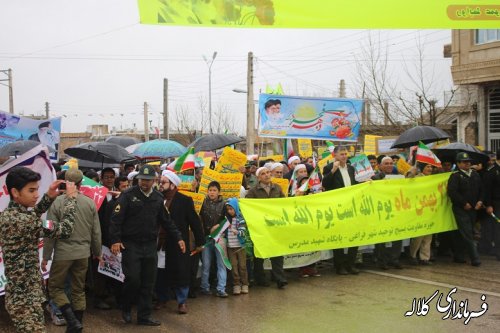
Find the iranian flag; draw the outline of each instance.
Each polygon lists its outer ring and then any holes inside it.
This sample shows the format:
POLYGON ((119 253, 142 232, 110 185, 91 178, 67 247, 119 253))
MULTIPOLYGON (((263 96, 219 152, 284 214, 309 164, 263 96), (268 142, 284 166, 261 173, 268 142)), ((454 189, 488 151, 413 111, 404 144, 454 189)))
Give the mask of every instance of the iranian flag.
POLYGON ((177 172, 181 172, 187 170, 196 168, 195 167, 195 158, 194 147, 190 147, 188 151, 169 164, 167 168, 170 170, 177 172))
POLYGON ((334 152, 335 146, 331 141, 326 141, 327 146, 327 150, 322 153, 322 157, 323 159, 328 157, 330 156, 334 156, 334 152))
POLYGON ((290 139, 286 139, 284 143, 283 152, 284 160, 287 161, 288 161, 289 158, 295 155, 293 148, 292 140, 290 139))
POLYGON ((106 198, 107 192, 108 194, 108 189, 100 184, 87 177, 84 176, 81 185, 80 189, 81 193, 93 200, 95 202, 97 210, 99 210, 103 202, 106 198))
POLYGON ((301 186, 298 190, 304 192, 305 192, 309 189, 314 193, 318 191, 321 186, 321 181, 319 175, 319 168, 317 165, 314 170, 311 174, 308 180, 303 184, 301 186))
POLYGON ((435 155, 424 143, 420 142, 419 143, 416 155, 416 161, 432 165, 437 167, 441 167, 441 163, 439 159, 435 155))

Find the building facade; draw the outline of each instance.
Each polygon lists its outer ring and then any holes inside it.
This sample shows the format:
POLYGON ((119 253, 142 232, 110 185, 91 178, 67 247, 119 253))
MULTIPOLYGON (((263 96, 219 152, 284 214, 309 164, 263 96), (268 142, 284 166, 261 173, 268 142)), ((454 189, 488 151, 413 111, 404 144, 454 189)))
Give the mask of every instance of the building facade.
POLYGON ((452 30, 452 37, 451 52, 452 62, 451 71, 454 84, 458 85, 459 91, 457 104, 462 105, 457 122, 457 136, 459 141, 483 146, 487 149, 493 151, 500 151, 500 29, 475 29, 473 30, 452 30), (476 142, 466 142, 472 140, 476 142))

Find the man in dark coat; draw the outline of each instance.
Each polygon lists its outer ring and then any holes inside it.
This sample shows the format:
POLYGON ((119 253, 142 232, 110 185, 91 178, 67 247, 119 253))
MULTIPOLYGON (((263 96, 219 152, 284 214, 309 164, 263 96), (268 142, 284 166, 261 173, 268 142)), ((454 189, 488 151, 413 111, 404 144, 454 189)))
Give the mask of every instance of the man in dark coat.
MULTIPOLYGON (((327 191, 354 185, 358 183, 355 179, 355 168, 347 164, 348 152, 346 146, 336 146, 334 150, 335 156, 335 161, 332 165, 331 171, 325 174, 322 183, 323 186, 327 191)), ((359 270, 355 268, 355 263, 358 247, 351 247, 347 249, 347 254, 345 254, 344 249, 337 249, 333 250, 334 254, 334 264, 337 274, 341 275, 354 274, 359 274, 359 270)))
POLYGON ((451 175, 448 182, 448 194, 452 203, 452 208, 458 228, 453 235, 453 245, 454 261, 458 263, 465 263, 464 253, 467 249, 473 267, 481 264, 475 242, 473 237, 474 233, 473 229, 477 216, 477 211, 483 207, 482 199, 483 195, 481 178, 477 172, 471 168, 471 157, 466 153, 458 153, 456 159, 458 170, 451 175))
POLYGON ((122 292, 122 317, 125 323, 132 323, 131 308, 133 302, 137 301, 137 321, 138 325, 157 326, 162 323, 151 318, 152 306, 152 298, 157 267, 157 243, 159 226, 163 227, 171 237, 175 238, 174 243, 179 246, 181 252, 186 252, 186 246, 181 234, 165 208, 163 195, 152 187, 156 178, 156 173, 153 167, 149 165, 144 165, 137 176, 139 185, 134 186, 120 194, 111 219, 110 234, 111 252, 116 255, 122 252, 122 266, 125 277, 122 292))
MULTIPOLYGON (((402 269, 403 268, 399 261, 401 255, 402 249, 402 240, 392 241, 391 248, 386 248, 385 243, 375 244, 375 251, 376 253, 378 266, 383 270, 386 270, 391 266, 398 269, 402 269)), ((380 180, 384 179, 387 175, 391 175, 393 170, 394 164, 393 160, 390 156, 386 156, 381 159, 379 166, 379 173, 378 173, 372 177, 372 180, 380 180)))
MULTIPOLYGON (((193 231, 196 247, 201 247, 204 243, 203 227, 194 207, 193 199, 178 192, 177 188, 182 180, 172 171, 166 170, 162 172, 160 190, 163 194, 165 199, 165 205, 170 212, 171 216, 182 235, 182 238, 188 245, 189 241, 189 230, 193 231)), ((158 276, 157 285, 164 283, 175 292, 178 304, 178 313, 183 314, 187 313, 186 301, 188 296, 191 276, 191 259, 189 251, 181 252, 175 240, 169 234, 167 239, 159 239, 165 243, 159 245, 165 248, 166 253, 165 268, 165 281, 161 281, 162 277, 158 276)))
MULTIPOLYGON (((494 213, 495 216, 500 217, 500 150, 496 152, 496 160, 492 166, 488 170, 485 176, 484 182, 485 188, 485 197, 486 213, 490 215, 494 213)), ((500 258, 500 223, 497 222, 489 216, 490 221, 489 222, 490 228, 488 230, 492 234, 485 236, 489 239, 492 239, 495 244, 494 252, 498 261, 500 258)))

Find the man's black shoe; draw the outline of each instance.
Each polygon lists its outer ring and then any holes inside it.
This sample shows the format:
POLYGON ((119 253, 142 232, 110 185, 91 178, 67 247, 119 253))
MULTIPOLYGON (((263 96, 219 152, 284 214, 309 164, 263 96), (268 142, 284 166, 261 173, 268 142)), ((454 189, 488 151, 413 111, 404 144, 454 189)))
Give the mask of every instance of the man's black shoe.
POLYGON ((123 310, 122 313, 122 318, 124 321, 124 322, 128 324, 132 322, 131 316, 131 312, 129 311, 127 311, 123 310))
POLYGON ((471 263, 471 265, 477 267, 481 265, 481 262, 478 260, 473 260, 471 263))
POLYGON ((398 262, 393 262, 388 264, 390 265, 388 266, 391 266, 397 269, 401 269, 404 267, 398 262))
POLYGON ((138 325, 151 326, 160 326, 161 324, 160 322, 151 318, 147 318, 145 319, 138 319, 137 323, 138 325))
POLYGON ((287 281, 277 281, 277 287, 280 289, 284 289, 285 287, 288 283, 287 281))
POLYGON ((346 269, 342 267, 342 268, 336 270, 336 274, 341 275, 346 275, 350 274, 346 271, 346 269))

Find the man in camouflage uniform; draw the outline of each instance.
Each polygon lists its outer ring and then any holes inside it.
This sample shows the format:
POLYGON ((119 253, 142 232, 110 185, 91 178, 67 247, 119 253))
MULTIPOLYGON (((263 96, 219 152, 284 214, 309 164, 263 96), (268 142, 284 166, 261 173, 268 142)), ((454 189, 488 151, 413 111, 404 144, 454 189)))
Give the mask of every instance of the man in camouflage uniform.
POLYGON ((61 181, 56 181, 51 184, 48 191, 37 204, 39 197, 38 191, 40 178, 39 174, 25 167, 16 167, 10 170, 6 178, 6 183, 11 199, 8 208, 3 211, 0 216, 0 243, 2 247, 5 266, 5 275, 8 281, 5 290, 5 302, 6 308, 18 332, 45 332, 43 309, 41 305, 45 300, 41 287, 41 279, 38 246, 40 237, 63 238, 68 238, 73 231, 74 216, 76 208, 75 203, 76 189, 74 184, 68 183, 66 195, 68 198, 61 221, 42 221, 41 217, 48 209, 59 193, 57 189, 61 181))

